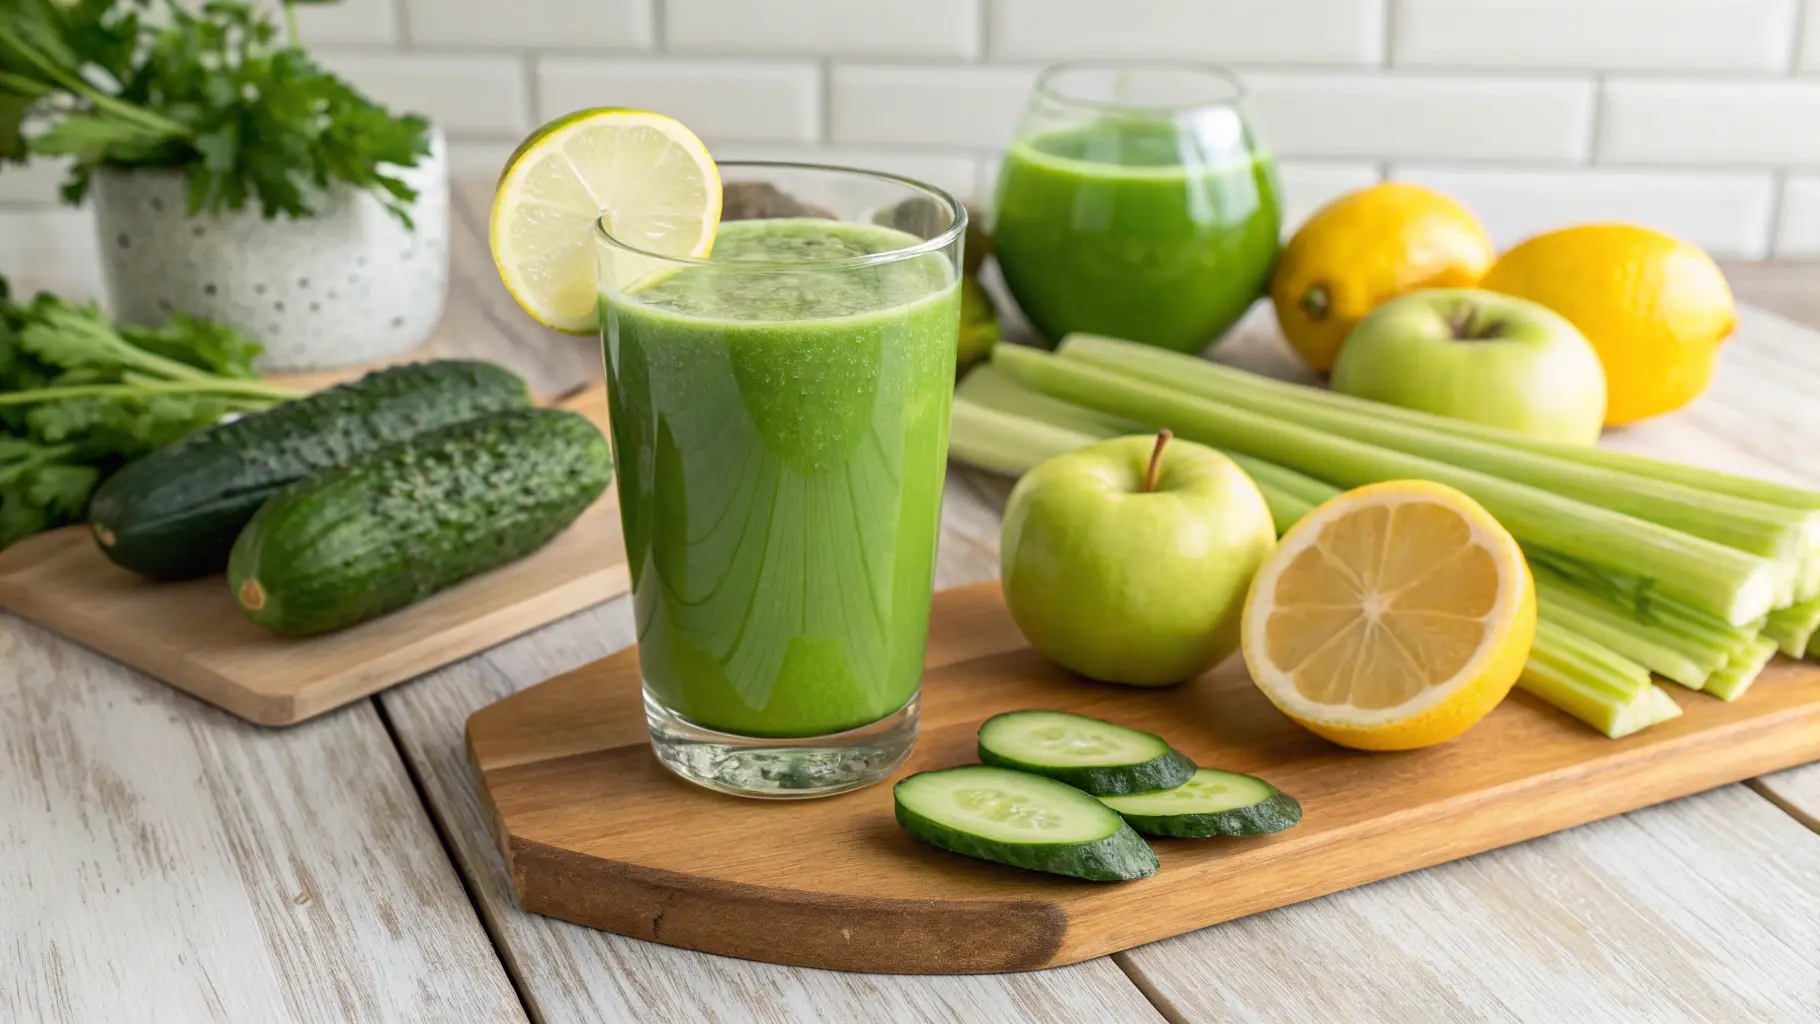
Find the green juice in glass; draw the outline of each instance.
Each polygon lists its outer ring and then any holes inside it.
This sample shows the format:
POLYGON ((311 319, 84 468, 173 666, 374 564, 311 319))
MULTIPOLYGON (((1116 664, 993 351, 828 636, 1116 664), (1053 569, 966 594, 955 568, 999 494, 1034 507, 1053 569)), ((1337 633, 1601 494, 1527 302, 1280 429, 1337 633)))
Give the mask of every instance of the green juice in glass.
POLYGON ((1194 135, 1171 121, 1126 117, 1111 117, 1018 140, 1007 154, 1000 177, 993 245, 1007 284, 1032 325, 1051 340, 1076 331, 1104 334, 1182 351, 1197 351, 1232 326, 1263 292, 1278 248, 1281 225, 1279 190, 1273 158, 1260 152, 1240 151, 1214 156, 1204 153, 1194 135))
MULTIPOLYGON (((708 729, 754 737, 811 737, 848 730, 879 720, 903 707, 919 686, 928 623, 956 351, 959 302, 955 273, 940 252, 859 268, 739 272, 709 265, 681 267, 625 295, 602 294, 602 320, 623 528, 632 572, 641 666, 648 694, 673 711, 708 729)), ((825 260, 901 250, 922 240, 891 228, 831 220, 779 219, 724 222, 714 246, 715 262, 825 260)))

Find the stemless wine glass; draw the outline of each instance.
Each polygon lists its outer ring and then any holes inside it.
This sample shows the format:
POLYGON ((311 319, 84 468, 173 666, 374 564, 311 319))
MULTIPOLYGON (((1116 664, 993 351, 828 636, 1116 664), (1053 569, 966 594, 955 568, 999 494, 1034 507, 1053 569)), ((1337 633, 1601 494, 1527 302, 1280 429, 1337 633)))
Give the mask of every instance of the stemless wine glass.
POLYGON ((1215 67, 1161 62, 1089 61, 1054 66, 1044 71, 1000 173, 993 240, 1004 278, 1021 309, 1040 332, 1053 340, 1074 331, 1104 334, 1182 351, 1197 351, 1231 327, 1263 292, 1280 240, 1279 188, 1273 158, 1262 146, 1245 110, 1243 88, 1234 76, 1215 67))
POLYGON ((722 163, 726 202, 712 254, 702 259, 660 257, 598 223, 597 268, 620 507, 631 572, 647 720, 657 756, 672 771, 709 788, 740 795, 780 798, 828 795, 880 781, 904 761, 915 739, 956 358, 964 208, 946 192, 902 178, 848 169, 777 163, 722 163))

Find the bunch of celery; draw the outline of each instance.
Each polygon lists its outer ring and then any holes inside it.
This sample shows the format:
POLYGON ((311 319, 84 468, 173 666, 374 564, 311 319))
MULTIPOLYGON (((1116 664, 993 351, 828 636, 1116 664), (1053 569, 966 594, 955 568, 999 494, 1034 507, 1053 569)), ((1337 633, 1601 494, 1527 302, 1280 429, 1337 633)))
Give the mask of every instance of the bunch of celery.
POLYGON ((1277 381, 1190 357, 1111 339, 1075 335, 1055 355, 1003 345, 991 365, 969 375, 957 393, 952 443, 956 458, 1015 475, 1050 456, 1110 436, 1159 428, 1227 450, 1260 485, 1280 532, 1339 489, 1387 479, 1417 477, 1448 483, 1474 496, 1518 537, 1535 572, 1542 624, 1520 686, 1615 737, 1679 714, 1679 705, 1650 680, 1650 674, 1729 700, 1739 696, 1778 648, 1795 655, 1820 645, 1820 493, 1607 451, 1548 442, 1277 381))

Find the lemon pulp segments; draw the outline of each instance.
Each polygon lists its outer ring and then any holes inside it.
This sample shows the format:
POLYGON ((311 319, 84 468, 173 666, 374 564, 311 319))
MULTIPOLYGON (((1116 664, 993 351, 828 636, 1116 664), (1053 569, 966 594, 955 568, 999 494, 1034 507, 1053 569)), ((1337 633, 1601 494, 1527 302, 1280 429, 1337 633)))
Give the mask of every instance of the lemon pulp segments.
POLYGON ((1513 540, 1470 498, 1437 485, 1406 481, 1358 489, 1319 508, 1291 530, 1255 585, 1245 624, 1245 654, 1260 688, 1289 715, 1315 731, 1349 745, 1380 747, 1421 746, 1453 737, 1492 708, 1516 680, 1534 632, 1534 585, 1513 540))
POLYGON ((616 240, 663 257, 703 257, 710 251, 720 216, 721 190, 718 171, 702 143, 680 123, 662 115, 618 109, 581 111, 549 123, 528 138, 508 163, 497 190, 490 225, 491 248, 505 286, 525 310, 545 325, 580 334, 594 329, 598 318, 593 229, 594 220, 604 217, 616 240))

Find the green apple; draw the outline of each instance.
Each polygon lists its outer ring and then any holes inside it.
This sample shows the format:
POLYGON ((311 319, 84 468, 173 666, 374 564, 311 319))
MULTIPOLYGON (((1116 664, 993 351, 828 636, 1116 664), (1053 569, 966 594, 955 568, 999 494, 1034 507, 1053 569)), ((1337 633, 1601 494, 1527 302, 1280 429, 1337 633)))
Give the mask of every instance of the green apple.
POLYGON ((1337 392, 1503 428, 1544 439, 1589 444, 1598 438, 1606 406, 1606 381, 1596 351, 1572 323, 1544 306, 1524 299, 1476 289, 1435 289, 1411 293, 1383 304, 1358 323, 1343 343, 1331 378, 1337 392))
POLYGON ((1136 685, 1164 685, 1195 677, 1231 655, 1238 643, 1240 619, 1250 582, 1276 541, 1272 519, 1258 488, 1227 456, 1199 444, 1170 440, 1166 431, 1157 437, 1119 437, 1049 459, 1024 475, 1010 497, 1002 529, 1001 566, 1004 597, 1017 624, 1034 648, 1067 668, 1095 680, 1136 685))

